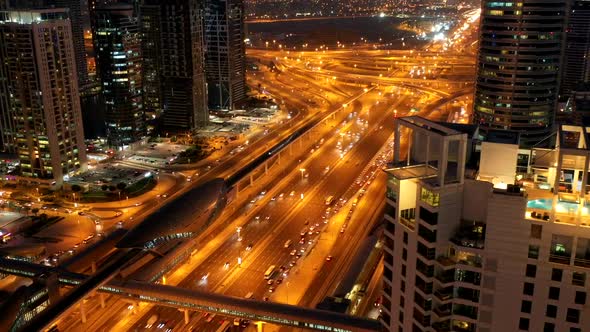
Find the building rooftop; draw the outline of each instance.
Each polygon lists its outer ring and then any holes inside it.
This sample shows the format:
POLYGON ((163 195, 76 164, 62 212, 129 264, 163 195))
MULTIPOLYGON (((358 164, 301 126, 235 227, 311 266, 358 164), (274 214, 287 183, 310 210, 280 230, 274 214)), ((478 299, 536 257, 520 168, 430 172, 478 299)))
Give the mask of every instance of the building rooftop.
POLYGON ((6 225, 11 223, 25 216, 21 214, 14 212, 1 211, 0 214, 0 227, 5 227, 6 225))

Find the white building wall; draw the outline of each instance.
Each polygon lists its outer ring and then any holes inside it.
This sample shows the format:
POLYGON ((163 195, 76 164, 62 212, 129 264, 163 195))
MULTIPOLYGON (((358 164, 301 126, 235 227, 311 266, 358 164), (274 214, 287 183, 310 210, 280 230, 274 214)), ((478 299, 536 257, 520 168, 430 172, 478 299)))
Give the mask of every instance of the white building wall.
POLYGON ((492 194, 488 202, 488 211, 486 221, 486 236, 484 252, 484 290, 493 296, 493 305, 491 309, 491 331, 518 331, 518 320, 521 304, 521 298, 528 251, 528 244, 526 240, 529 234, 530 227, 523 219, 526 202, 525 197, 503 194, 492 194), (493 265, 498 268, 494 271, 493 265))

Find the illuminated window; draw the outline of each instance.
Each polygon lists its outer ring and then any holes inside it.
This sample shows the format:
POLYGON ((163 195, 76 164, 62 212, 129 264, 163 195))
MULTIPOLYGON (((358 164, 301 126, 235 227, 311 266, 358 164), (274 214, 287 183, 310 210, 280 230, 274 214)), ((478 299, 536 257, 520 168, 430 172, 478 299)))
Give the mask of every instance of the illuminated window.
POLYGON ((423 187, 421 189, 421 201, 422 201, 432 206, 439 206, 440 202, 440 194, 429 190, 423 187))

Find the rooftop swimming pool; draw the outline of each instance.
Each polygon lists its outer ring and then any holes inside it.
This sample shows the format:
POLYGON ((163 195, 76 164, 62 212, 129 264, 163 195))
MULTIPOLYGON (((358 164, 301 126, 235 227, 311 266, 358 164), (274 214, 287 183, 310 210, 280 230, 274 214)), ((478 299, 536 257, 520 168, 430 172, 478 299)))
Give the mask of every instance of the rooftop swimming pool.
MULTIPOLYGON (((531 200, 527 202, 527 208, 547 210, 550 211, 552 207, 552 199, 548 198, 542 198, 540 199, 531 200)), ((557 212, 577 212, 579 205, 578 203, 562 202, 558 201, 556 208, 557 212)))

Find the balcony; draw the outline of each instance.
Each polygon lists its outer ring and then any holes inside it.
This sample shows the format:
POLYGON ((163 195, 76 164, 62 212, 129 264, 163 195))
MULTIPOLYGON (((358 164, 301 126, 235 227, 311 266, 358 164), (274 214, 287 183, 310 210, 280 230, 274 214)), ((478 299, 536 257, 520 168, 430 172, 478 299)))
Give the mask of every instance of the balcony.
POLYGON ((450 241, 459 246, 468 248, 483 249, 485 241, 485 224, 480 222, 469 222, 470 224, 465 223, 465 224, 459 227, 458 231, 455 234, 450 241))
POLYGON ((456 261, 449 257, 445 256, 439 256, 436 260, 443 269, 447 269, 454 268, 454 266, 456 263, 456 261))
POLYGON ((453 287, 446 287, 448 288, 439 289, 434 292, 435 297, 441 301, 448 301, 452 299, 453 297, 453 287))
POLYGON ((411 230, 414 230, 415 228, 415 219, 409 219, 402 217, 400 217, 399 220, 400 223, 406 227, 411 230))
POLYGON ((451 283, 455 281, 455 270, 444 270, 446 271, 442 271, 435 276, 435 279, 439 281, 442 284, 446 284, 451 283))
MULTIPOLYGON (((574 265, 577 266, 588 268, 590 268, 590 259, 586 259, 588 258, 585 256, 583 258, 577 256, 574 260, 574 265)), ((568 263, 569 265, 569 260, 568 263)))
POLYGON ((452 312, 454 316, 455 315, 463 316, 474 320, 477 320, 478 312, 477 308, 469 305, 454 304, 452 312))
POLYGON ((555 263, 567 265, 570 265, 571 253, 556 252, 552 252, 549 256, 549 261, 555 263))
POLYGON ((442 318, 447 317, 451 315, 451 305, 449 304, 444 304, 439 306, 438 306, 432 311, 440 318, 442 318))
POLYGON ((432 328, 437 332, 450 332, 451 330, 450 324, 450 320, 443 320, 445 321, 437 322, 436 322, 432 324, 432 328))

